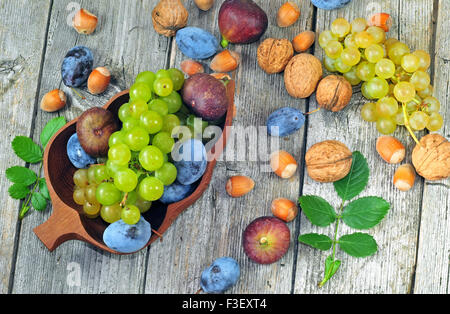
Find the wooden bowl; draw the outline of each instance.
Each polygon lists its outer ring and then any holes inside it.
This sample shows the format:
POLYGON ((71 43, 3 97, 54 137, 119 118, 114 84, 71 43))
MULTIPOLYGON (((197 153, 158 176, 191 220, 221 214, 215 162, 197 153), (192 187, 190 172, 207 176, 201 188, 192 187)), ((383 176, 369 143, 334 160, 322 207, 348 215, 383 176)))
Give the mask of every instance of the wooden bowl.
MULTIPOLYGON (((67 124, 55 134, 48 144, 44 153, 44 171, 53 206, 53 213, 47 221, 33 230, 36 235, 51 252, 63 243, 69 240, 80 240, 91 244, 105 251, 116 254, 125 255, 108 248, 103 241, 103 233, 108 225, 101 218, 89 219, 83 213, 83 209, 73 201, 73 175, 76 169, 69 160, 66 151, 66 146, 69 139, 76 131, 77 118, 67 124)), ((206 171, 193 193, 188 197, 176 203, 167 205, 160 202, 153 202, 151 209, 143 216, 159 234, 163 234, 181 213, 199 199, 210 183, 216 162, 216 157, 208 163, 206 171)), ((213 154, 219 157, 225 148, 227 135, 227 127, 232 125, 234 102, 235 83, 231 80, 227 85, 227 91, 229 102, 229 106, 223 127, 223 132, 221 138, 207 155, 213 154)), ((114 96, 104 107, 116 116, 121 105, 129 101, 128 91, 123 91, 114 96)), ((146 247, 159 238, 154 232, 146 246, 146 247)))

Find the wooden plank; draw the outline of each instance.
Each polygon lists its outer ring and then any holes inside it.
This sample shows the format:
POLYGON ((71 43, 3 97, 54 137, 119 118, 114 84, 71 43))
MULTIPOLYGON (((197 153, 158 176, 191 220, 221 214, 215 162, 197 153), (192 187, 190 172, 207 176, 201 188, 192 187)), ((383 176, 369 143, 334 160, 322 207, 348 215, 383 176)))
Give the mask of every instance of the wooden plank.
MULTIPOLYGON (((129 1, 125 0, 103 1, 81 1, 81 5, 99 17, 99 25, 95 33, 89 36, 78 35, 73 28, 66 24, 67 17, 71 12, 71 0, 55 1, 52 9, 48 39, 47 52, 45 58, 39 100, 49 90, 60 87, 66 92, 70 99, 69 107, 59 113, 69 120, 79 115, 86 109, 92 106, 102 106, 113 95, 119 91, 128 88, 137 74, 147 69, 154 70, 165 66, 169 49, 169 39, 156 36, 151 21, 151 11, 158 1, 129 1), (108 66, 114 78, 111 85, 105 93, 100 96, 91 96, 85 88, 78 91, 88 99, 83 101, 61 83, 60 68, 64 56, 74 45, 85 45, 93 50, 95 66, 108 66)), ((131 256, 116 256, 102 252, 85 243, 74 241, 66 243, 50 254, 33 233, 32 229, 47 220, 51 212, 50 208, 44 213, 32 212, 23 222, 18 246, 16 270, 13 289, 14 293, 136 293, 141 292, 145 273, 146 250, 131 256)), ((38 138, 42 128, 46 122, 59 114, 49 114, 38 110, 35 122, 34 138, 38 138)))
MULTIPOLYGON (((448 294, 450 290, 449 272, 450 244, 450 219, 449 215, 450 209, 450 179, 435 182, 425 181, 422 205, 415 282, 414 293, 438 294, 448 294)), ((449 140, 450 134, 450 101, 449 83, 450 61, 450 52, 448 48, 450 43, 450 20, 449 16, 450 8, 450 1, 439 1, 438 11, 436 15, 437 23, 435 39, 434 74, 433 82, 435 89, 434 95, 441 101, 441 113, 444 119, 444 128, 438 132, 449 140)))
MULTIPOLYGON (((315 143, 328 139, 333 139, 341 141, 354 151, 359 150, 367 158, 371 172, 368 187, 360 196, 374 195, 383 197, 392 204, 392 208, 380 225, 368 231, 377 241, 379 249, 375 256, 363 259, 353 258, 338 250, 336 257, 342 261, 341 268, 326 286, 321 289, 316 286, 323 278, 325 258, 332 253, 318 251, 303 245, 299 246, 297 269, 294 293, 407 293, 411 291, 412 277, 414 272, 420 216, 423 181, 419 179, 413 189, 406 194, 395 189, 392 183, 392 179, 397 166, 385 164, 375 151, 375 142, 379 135, 374 125, 364 122, 360 116, 360 108, 366 101, 357 90, 348 107, 339 113, 321 111, 311 116, 309 120, 307 139, 308 148, 315 143)), ((413 49, 430 49, 430 37, 432 26, 433 1, 378 1, 367 4, 367 1, 354 0, 345 8, 334 11, 317 10, 317 33, 327 29, 337 17, 344 17, 350 20, 359 17, 365 17, 376 12, 389 12, 395 21, 389 35, 407 43, 413 49)), ((341 205, 332 184, 318 184, 306 175, 302 194, 322 195, 336 207, 341 205)), ((316 228, 302 215, 300 233, 318 232, 333 236, 334 228, 316 228)), ((414 143, 403 128, 398 128, 394 135, 405 144, 408 152, 405 162, 411 162, 410 156, 414 143)), ((344 225, 339 231, 339 236, 352 233, 355 231, 344 225)), ((323 50, 316 44, 315 54, 323 57, 323 50)), ((314 103, 310 110, 316 108, 314 103)))
MULTIPOLYGON (((241 267, 241 279, 230 293, 290 293, 292 288, 292 276, 295 263, 297 224, 290 223, 292 238, 290 251, 278 262, 269 266, 257 265, 248 259, 242 249, 242 232, 251 221, 261 216, 271 215, 270 205, 274 197, 286 197, 293 200, 297 199, 300 185, 300 171, 290 180, 283 180, 270 173, 263 172, 262 163, 248 161, 236 162, 230 161, 219 161, 209 188, 198 202, 181 215, 165 235, 163 243, 155 243, 149 250, 148 272, 145 293, 193 293, 199 289, 199 280, 202 270, 218 257, 230 256, 238 260, 241 267), (239 199, 232 199, 225 193, 225 185, 228 177, 239 174, 250 176, 256 181, 256 188, 248 195, 239 199)), ((269 114, 282 106, 292 106, 306 111, 305 101, 297 101, 289 97, 285 89, 282 74, 269 76, 260 69, 256 61, 258 43, 247 45, 231 45, 230 49, 235 50, 242 55, 242 63, 234 75, 237 81, 236 98, 237 114, 233 125, 245 128, 249 126, 264 126, 269 114)), ((276 12, 284 1, 259 1, 257 3, 268 13, 270 25, 263 39, 271 37, 292 39, 299 32, 311 28, 313 10, 309 1, 301 1, 302 18, 292 27, 282 29, 276 26, 276 12)), ((191 1, 188 9, 191 14, 189 25, 199 26, 209 30, 219 38, 217 19, 220 2, 216 2, 213 9, 205 13, 199 12, 191 1)), ((285 140, 281 140, 281 148, 290 152, 300 160, 303 146, 303 130, 285 140)), ((179 52, 174 44, 171 64, 177 66, 186 58, 179 52)), ((252 142, 248 144, 256 148, 256 143, 252 142)), ((268 136, 264 132, 263 139, 268 136)), ((209 65, 209 59, 204 64, 209 65)))
MULTIPOLYGON (((1 153, 0 172, 4 175, 6 169, 14 165, 25 165, 13 152, 10 144, 16 135, 30 135, 34 110, 36 103, 37 90, 39 83, 40 66, 45 45, 45 32, 49 15, 50 1, 44 0, 31 2, 24 0, 18 1, 3 1, 0 5, 0 119, 4 123, 0 124, 0 132, 4 138, 0 144, 1 153)), ((0 267, 2 271, 0 275, 0 294, 6 294, 8 290, 13 262, 16 235, 19 224, 17 223, 19 202, 10 198, 8 192, 10 184, 3 175, 2 184, 0 186, 0 196, 3 201, 3 208, 0 218, 0 267)))

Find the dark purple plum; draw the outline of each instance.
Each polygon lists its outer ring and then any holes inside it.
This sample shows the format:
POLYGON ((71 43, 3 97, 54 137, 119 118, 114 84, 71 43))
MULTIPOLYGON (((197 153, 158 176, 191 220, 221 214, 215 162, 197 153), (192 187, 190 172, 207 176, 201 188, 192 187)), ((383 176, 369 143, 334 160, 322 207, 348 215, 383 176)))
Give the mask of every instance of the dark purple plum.
POLYGON ((87 80, 89 76, 93 69, 93 55, 90 49, 86 47, 82 46, 76 46, 69 51, 66 55, 63 61, 61 69, 62 79, 64 84, 69 87, 79 87, 83 85, 87 80))
POLYGON ((162 203, 167 204, 175 203, 184 199, 190 195, 191 195, 195 188, 195 186, 193 185, 184 185, 178 182, 174 182, 173 184, 164 187, 164 193, 160 200, 162 203))
POLYGON ((88 166, 96 163, 96 159, 88 155, 84 150, 79 142, 77 134, 75 132, 70 138, 67 144, 67 154, 71 162, 75 167, 80 169, 85 168, 89 167, 88 166))
POLYGON ((288 107, 284 107, 273 112, 269 117, 267 122, 267 126, 268 134, 272 136, 278 136, 282 137, 287 136, 292 134, 298 130, 304 125, 305 121, 305 117, 303 113, 297 109, 288 107))
POLYGON ((174 164, 177 169, 177 181, 184 185, 190 185, 194 183, 200 179, 206 171, 207 165, 207 153, 205 147, 201 141, 196 139, 191 139, 182 143, 179 147, 174 149, 172 153, 172 157, 174 161, 174 164))

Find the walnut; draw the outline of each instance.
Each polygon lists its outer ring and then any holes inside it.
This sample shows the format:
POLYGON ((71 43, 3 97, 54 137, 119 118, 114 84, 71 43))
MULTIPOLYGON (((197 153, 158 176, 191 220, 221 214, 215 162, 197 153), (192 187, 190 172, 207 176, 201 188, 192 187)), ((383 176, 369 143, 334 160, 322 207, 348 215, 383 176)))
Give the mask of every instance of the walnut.
POLYGON ((257 53, 257 58, 259 66, 267 73, 270 74, 279 73, 283 71, 291 58, 292 58, 294 54, 294 50, 292 44, 289 40, 285 39, 280 39, 268 38, 262 42, 258 48, 257 53))
POLYGON ((177 30, 182 28, 186 26, 187 24, 189 14, 188 12, 180 0, 161 0, 156 6, 152 12, 152 18, 153 24, 155 31, 164 36, 171 37, 175 35, 177 30))
POLYGON ((322 64, 320 60, 311 54, 303 53, 295 56, 291 59, 285 69, 284 77, 286 89, 291 96, 297 98, 308 98, 316 89, 317 85, 323 74, 322 64))
POLYGON ((346 107, 350 101, 352 94, 352 86, 344 77, 336 75, 329 75, 320 81, 317 88, 316 93, 316 99, 319 106, 325 109, 335 112, 339 111, 346 107))
POLYGON ((313 180, 324 183, 337 181, 345 177, 350 171, 352 163, 352 152, 341 142, 332 140, 329 140, 315 144, 311 147, 306 154, 305 159, 308 174, 313 180))
POLYGON ((438 134, 428 134, 421 139, 418 145, 414 149, 412 155, 412 162, 418 174, 428 180, 437 180, 444 179, 450 176, 450 142, 442 136, 438 134))

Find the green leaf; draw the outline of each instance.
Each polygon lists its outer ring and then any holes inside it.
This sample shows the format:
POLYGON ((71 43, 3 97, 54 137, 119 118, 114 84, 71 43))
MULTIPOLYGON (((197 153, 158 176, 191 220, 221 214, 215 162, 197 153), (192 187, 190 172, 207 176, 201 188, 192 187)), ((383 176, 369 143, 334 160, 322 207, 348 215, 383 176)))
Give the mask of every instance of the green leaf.
POLYGON ((35 143, 30 138, 22 136, 17 136, 12 142, 12 147, 17 156, 26 162, 31 163, 37 163, 42 160, 43 154, 41 148, 35 143))
POLYGON ((42 194, 38 192, 34 192, 32 195, 31 202, 35 210, 39 211, 43 211, 47 206, 47 200, 42 194))
POLYGON ((374 197, 364 197, 356 200, 350 203, 344 208, 342 216, 344 223, 353 228, 362 230, 371 228, 377 225, 385 216, 388 212, 390 208, 390 204, 382 198, 378 197, 374 197))
POLYGON ((354 257, 365 257, 370 256, 376 253, 378 247, 376 242, 372 236, 368 234, 362 233, 353 233, 355 234, 345 235, 340 238, 338 242, 341 249, 348 254, 354 257))
POLYGON ((23 206, 19 214, 19 219, 23 219, 30 209, 30 206, 23 206))
POLYGON ((323 287, 326 282, 333 277, 339 268, 341 264, 341 261, 339 260, 333 260, 333 256, 328 256, 325 262, 325 267, 324 278, 320 284, 319 283, 319 287, 323 287))
POLYGON ((329 250, 332 246, 332 241, 328 236, 314 233, 309 233, 311 234, 307 234, 301 235, 299 236, 298 241, 305 244, 317 249, 324 251, 329 250))
POLYGON ((6 171, 6 177, 11 181, 14 183, 19 183, 28 186, 36 182, 37 178, 37 175, 31 170, 27 168, 19 166, 15 166, 15 167, 8 168, 6 171))
POLYGON ((357 151, 353 153, 353 157, 351 169, 348 175, 342 179, 338 181, 334 182, 334 186, 337 193, 343 200, 351 200, 363 191, 367 185, 370 171, 366 160, 364 156, 359 152, 357 151))
POLYGON ((26 197, 30 191, 27 185, 16 183, 17 184, 13 184, 8 190, 9 195, 14 199, 20 200, 26 197))
POLYGON ((303 212, 313 225, 324 227, 328 226, 335 221, 337 217, 334 209, 327 201, 320 197, 316 196, 307 196, 309 195, 300 197, 299 202, 303 212))
POLYGON ((46 183, 45 178, 41 178, 40 180, 39 178, 39 190, 42 195, 47 199, 50 200, 50 196, 48 188, 46 183))
POLYGON ((40 135, 40 140, 41 144, 44 149, 49 141, 53 136, 55 134, 66 124, 66 119, 63 117, 56 117, 49 121, 45 126, 42 131, 40 135))

